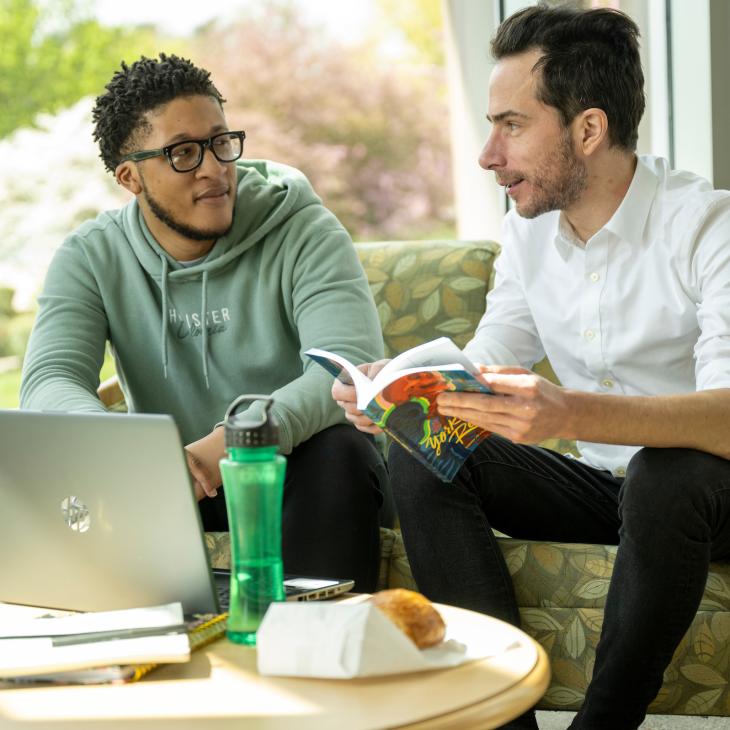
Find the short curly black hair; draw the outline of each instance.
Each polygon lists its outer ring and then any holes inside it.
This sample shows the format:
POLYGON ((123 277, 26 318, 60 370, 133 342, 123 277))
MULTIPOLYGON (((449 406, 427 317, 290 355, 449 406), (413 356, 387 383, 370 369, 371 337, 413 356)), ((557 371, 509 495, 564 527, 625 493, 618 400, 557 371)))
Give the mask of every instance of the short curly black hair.
POLYGON ((106 93, 97 97, 92 114, 94 125, 94 139, 98 142, 102 159, 107 170, 114 172, 122 156, 131 151, 137 134, 150 130, 145 114, 150 111, 179 97, 195 95, 209 95, 222 104, 226 101, 210 80, 210 72, 195 66, 191 61, 177 56, 160 53, 159 60, 143 56, 129 66, 122 60, 121 67, 106 86, 106 93))

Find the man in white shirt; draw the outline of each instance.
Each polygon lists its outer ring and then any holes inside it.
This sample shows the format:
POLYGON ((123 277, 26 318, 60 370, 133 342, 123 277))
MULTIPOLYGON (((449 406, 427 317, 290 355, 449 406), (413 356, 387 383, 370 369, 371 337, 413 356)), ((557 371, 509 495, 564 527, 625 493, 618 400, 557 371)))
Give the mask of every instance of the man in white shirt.
MULTIPOLYGON (((398 446, 391 448, 389 465, 407 551, 418 587, 432 599, 481 611, 520 624, 510 575, 489 527, 523 539, 619 544, 592 681, 572 728, 619 730, 639 727, 662 682, 662 674, 698 608, 711 560, 730 556, 730 196, 690 173, 670 171, 665 160, 635 156, 638 126, 645 106, 636 25, 624 14, 606 9, 586 11, 536 6, 516 13, 501 25, 491 45, 497 63, 490 81, 489 119, 494 125, 480 157, 480 166, 495 173, 516 207, 506 216, 495 287, 488 296, 486 313, 465 352, 483 367, 483 376, 497 396, 444 392, 438 401, 441 414, 460 417, 495 433, 470 456, 451 485, 442 483, 398 446), (550 437, 577 439, 583 457, 578 461, 531 445, 550 437), (527 369, 547 354, 563 386, 556 386, 527 369)), ((354 407, 352 392, 337 381, 332 391, 358 429, 374 432, 374 425, 354 407)), ((528 712, 507 727, 536 728, 534 714, 528 712)))

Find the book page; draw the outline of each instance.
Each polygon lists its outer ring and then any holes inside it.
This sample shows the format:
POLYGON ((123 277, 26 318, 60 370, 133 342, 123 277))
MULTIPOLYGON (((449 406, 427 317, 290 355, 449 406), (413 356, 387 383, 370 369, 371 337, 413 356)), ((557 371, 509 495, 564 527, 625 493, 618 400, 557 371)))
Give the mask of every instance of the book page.
POLYGON ((354 385, 356 392, 358 395, 369 387, 372 381, 354 365, 345 358, 337 354, 315 348, 310 348, 304 353, 315 361, 329 372, 336 378, 348 385, 354 385))
POLYGON ((390 374, 412 368, 458 364, 472 374, 478 374, 479 370, 454 343, 450 338, 441 337, 410 349, 399 355, 386 364, 373 379, 373 383, 381 382, 379 390, 392 380, 390 374))
POLYGON ((427 365, 402 369, 396 371, 386 372, 383 378, 383 370, 359 392, 358 390, 357 407, 364 412, 373 399, 394 383, 411 376, 421 373, 449 373, 451 377, 460 381, 465 380, 474 384, 473 391, 478 392, 491 393, 490 389, 480 381, 467 369, 460 363, 448 363, 444 364, 427 365))

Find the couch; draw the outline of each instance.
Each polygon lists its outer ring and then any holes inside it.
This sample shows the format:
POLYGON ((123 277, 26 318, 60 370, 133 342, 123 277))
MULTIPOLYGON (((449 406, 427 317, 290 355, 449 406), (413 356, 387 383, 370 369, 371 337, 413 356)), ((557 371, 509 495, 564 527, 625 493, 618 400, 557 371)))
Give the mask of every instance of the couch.
MULTIPOLYGON (((575 710, 581 706, 592 671, 607 591, 616 552, 616 546, 553 543, 512 539, 505 536, 498 539, 514 582, 524 630, 544 647, 551 661, 552 681, 538 709, 575 710)), ((360 243, 356 246, 376 301, 388 356, 439 336, 448 335, 461 347, 469 340, 484 309, 485 296, 493 280, 493 264, 500 247, 492 242, 433 241, 360 243)), ((730 563, 713 563, 699 611, 664 675, 664 684, 650 708, 650 713, 730 716, 730 563)), ((381 558, 380 587, 415 587, 399 530, 381 528, 381 558)), ((228 568, 230 558, 228 534, 205 535, 213 565, 228 568)), ((563 452, 576 450, 571 442, 552 440, 542 445, 563 452)), ((554 378, 548 362, 535 367, 543 375, 554 378)))

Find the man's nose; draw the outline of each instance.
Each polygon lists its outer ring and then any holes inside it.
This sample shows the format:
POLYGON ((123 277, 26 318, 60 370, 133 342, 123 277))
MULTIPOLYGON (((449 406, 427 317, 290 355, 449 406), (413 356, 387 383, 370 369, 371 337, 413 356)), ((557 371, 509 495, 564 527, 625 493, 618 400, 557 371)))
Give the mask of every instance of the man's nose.
POLYGON ((225 163, 218 160, 209 146, 205 146, 203 152, 203 160, 198 168, 198 172, 204 175, 209 175, 216 176, 220 175, 221 171, 226 168, 229 163, 225 163))
POLYGON ((506 160, 502 147, 495 129, 492 129, 482 149, 478 159, 479 165, 486 170, 492 170, 496 168, 505 166, 506 160))

